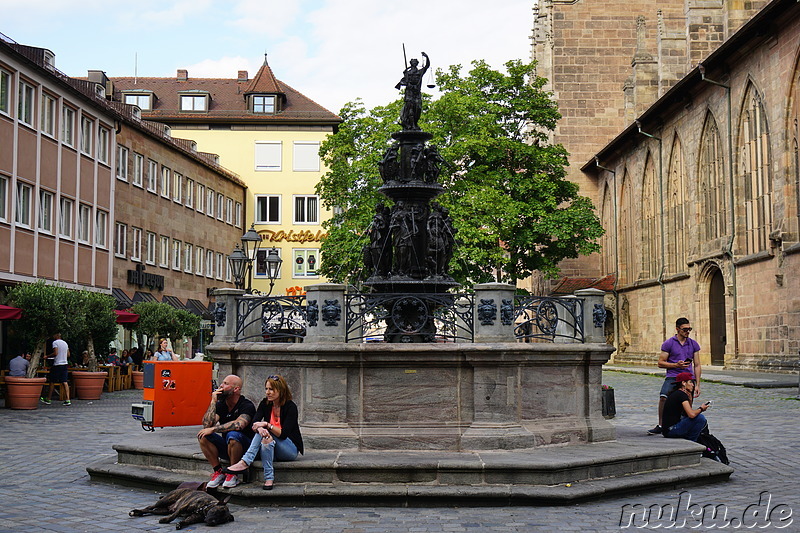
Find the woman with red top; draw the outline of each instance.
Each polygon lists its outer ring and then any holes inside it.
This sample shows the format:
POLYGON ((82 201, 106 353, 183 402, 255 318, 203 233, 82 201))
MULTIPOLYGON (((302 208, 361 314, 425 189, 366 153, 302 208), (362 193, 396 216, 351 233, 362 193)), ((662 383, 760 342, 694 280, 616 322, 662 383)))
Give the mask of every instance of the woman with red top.
POLYGON ((298 423, 298 408, 292 400, 292 395, 288 385, 281 375, 273 375, 268 377, 265 383, 266 398, 259 403, 252 427, 256 433, 248 450, 239 462, 225 469, 225 473, 240 474, 246 471, 260 452, 264 473, 264 490, 272 490, 274 482, 273 461, 293 461, 304 452, 303 443, 298 423))

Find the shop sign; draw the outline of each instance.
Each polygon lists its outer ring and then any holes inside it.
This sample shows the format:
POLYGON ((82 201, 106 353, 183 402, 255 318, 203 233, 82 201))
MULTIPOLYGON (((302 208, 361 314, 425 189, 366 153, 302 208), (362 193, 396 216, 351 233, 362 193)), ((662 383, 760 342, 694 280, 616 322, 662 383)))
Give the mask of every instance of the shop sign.
POLYGON ((165 278, 161 275, 151 274, 144 272, 145 268, 142 264, 137 265, 135 270, 127 270, 128 283, 140 287, 146 287, 151 289, 155 289, 163 291, 165 278))
POLYGON ((327 233, 322 230, 314 231, 309 230, 299 231, 290 230, 287 232, 283 230, 274 231, 272 230, 260 230, 259 233, 262 237, 264 242, 290 242, 297 243, 320 242, 327 237, 327 233))

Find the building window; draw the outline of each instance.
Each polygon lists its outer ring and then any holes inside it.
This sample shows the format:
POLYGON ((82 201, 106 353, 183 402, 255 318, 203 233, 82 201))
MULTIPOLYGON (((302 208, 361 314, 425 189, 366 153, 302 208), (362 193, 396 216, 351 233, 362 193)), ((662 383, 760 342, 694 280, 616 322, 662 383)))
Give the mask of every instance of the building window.
POLYGON ((148 160, 147 190, 150 192, 155 193, 157 192, 158 166, 158 163, 152 160, 148 160))
POLYGON ((256 205, 255 222, 263 224, 278 224, 281 222, 280 211, 280 201, 281 197, 278 195, 271 195, 267 196, 256 196, 256 205))
POLYGON ((197 197, 196 208, 199 213, 204 213, 205 197, 205 186, 198 183, 197 188, 197 197))
POLYGON ((222 193, 217 193, 217 197, 216 216, 218 220, 223 220, 224 216, 224 208, 225 198, 222 193))
POLYGON ((116 178, 127 182, 128 178, 128 149, 123 146, 118 146, 117 149, 116 172, 116 178))
POLYGON ((180 107, 181 111, 196 112, 203 112, 207 111, 207 106, 208 96, 204 94, 202 95, 184 95, 180 95, 180 107))
POLYGON ((147 232, 146 255, 146 263, 151 265, 155 265, 156 261, 156 247, 157 245, 156 234, 152 232, 147 232))
POLYGON ((182 242, 178 240, 173 239, 173 255, 172 266, 173 270, 180 270, 182 266, 181 260, 182 246, 182 242))
POLYGON ((771 156, 770 151, 769 129, 762 98, 751 83, 746 90, 745 108, 742 114, 739 138, 740 142, 739 147, 740 160, 738 166, 740 174, 739 179, 743 193, 743 211, 745 225, 744 240, 744 248, 747 254, 751 254, 768 249, 768 237, 772 230, 773 225, 771 156))
POLYGON ((699 182, 701 209, 703 223, 703 233, 706 240, 714 240, 726 234, 727 230, 727 204, 725 192, 724 159, 719 131, 713 116, 709 113, 706 120, 706 125, 703 132, 700 149, 699 182))
POLYGON ((0 113, 6 114, 10 114, 10 96, 11 78, 11 74, 4 70, 0 69, 0 113))
POLYGON ((216 280, 223 280, 224 261, 222 253, 217 252, 215 255, 216 261, 216 280))
POLYGON ((170 240, 168 236, 160 236, 160 247, 159 266, 164 268, 168 268, 169 264, 170 251, 169 246, 169 242, 170 240))
POLYGON ((182 203, 183 185, 183 179, 182 175, 176 172, 173 176, 173 201, 177 203, 182 203))
POLYGON ((320 142, 307 142, 294 142, 293 147, 293 170, 299 172, 318 172, 320 169, 320 158, 319 156, 320 142))
POLYGON ((141 188, 143 184, 144 156, 135 152, 133 155, 133 175, 132 184, 141 188))
POLYGON ((124 94, 124 102, 129 105, 134 105, 139 107, 143 111, 149 111, 151 108, 151 94, 124 94))
POLYGON ((206 204, 206 214, 210 217, 214 217, 214 206, 215 192, 211 188, 207 189, 206 204))
POLYGON ((673 144, 667 179, 666 217, 667 227, 666 233, 669 237, 667 244, 667 273, 679 273, 685 271, 687 258, 686 245, 686 218, 685 207, 686 185, 685 170, 682 147, 679 139, 676 134, 673 144))
POLYGON ((185 195, 185 206, 188 208, 193 208, 194 203, 195 185, 194 181, 192 179, 186 178, 185 195))
POLYGON ((126 258, 127 254, 127 225, 119 222, 115 223, 115 257, 126 258))
POLYGON ((625 284, 630 284, 636 281, 638 273, 636 254, 636 241, 634 220, 636 220, 634 209, 635 207, 634 203, 630 176, 626 168, 622 178, 620 212, 620 218, 619 223, 620 229, 621 251, 620 256, 621 282, 625 284))
POLYGON ((95 242, 97 246, 103 248, 107 247, 107 222, 108 214, 103 211, 97 210, 95 224, 95 242))
MULTIPOLYGON (((254 276, 258 278, 268 278, 268 271, 266 258, 268 257, 269 249, 259 249, 259 250, 256 256, 254 271, 254 276)), ((282 248, 276 248, 279 257, 282 257, 282 248)), ((279 269, 277 279, 281 279, 281 272, 279 269)))
POLYGON ((319 220, 318 203, 318 196, 294 196, 294 223, 299 224, 318 224, 319 220))
POLYGON ((59 235, 64 238, 73 239, 73 201, 70 199, 61 197, 60 201, 59 224, 59 235))
POLYGON ((211 250, 206 250, 206 277, 212 278, 214 273, 214 252, 211 250))
MULTIPOLYGON (((110 147, 110 133, 108 129, 99 126, 98 131, 98 152, 97 156, 100 162, 108 164, 109 163, 110 147)), ((127 171, 127 159, 126 161, 126 173, 127 171)))
POLYGON ((226 223, 231 224, 233 223, 233 201, 231 198, 227 198, 226 200, 225 219, 226 223))
POLYGON ((242 226, 242 205, 240 202, 236 202, 235 205, 235 218, 234 223, 235 227, 237 227, 241 228, 242 226))
POLYGON ((6 222, 8 221, 7 212, 8 188, 9 181, 7 177, 3 176, 0 176, 0 221, 6 222))
POLYGON ((93 121, 86 117, 82 117, 81 122, 81 151, 86 154, 91 155, 92 153, 93 125, 93 121))
POLYGON ((169 198, 170 194, 170 179, 171 171, 169 168, 162 166, 161 173, 161 196, 165 198, 169 198))
POLYGON ((62 141, 66 146, 75 147, 75 111, 71 108, 65 105, 62 108, 62 126, 61 131, 62 137, 62 141))
POLYGON ((275 95, 254 95, 252 98, 252 110, 254 113, 273 114, 275 113, 275 95))
POLYGON ((201 276, 204 274, 204 267, 203 269, 204 261, 204 257, 205 251, 203 247, 198 246, 196 249, 195 270, 195 274, 201 276))
POLYGON ((660 268, 660 250, 659 246, 661 233, 660 228, 660 216, 659 201, 657 196, 658 186, 658 179, 652 154, 648 153, 645 163, 643 190, 641 199, 642 217, 642 231, 641 235, 642 251, 641 255, 642 261, 641 268, 643 279, 653 279, 658 276, 660 268))
POLYGON ((18 100, 18 119, 25 124, 32 127, 34 126, 34 106, 35 88, 27 83, 20 81, 19 83, 18 100))
POLYGON ((318 277, 317 269, 319 254, 319 249, 293 249, 293 277, 299 278, 304 277, 318 277))
POLYGON ((282 145, 280 141, 256 141, 255 146, 255 171, 281 171, 282 167, 282 145))
POLYGON ((30 185, 17 181, 17 193, 15 218, 16 224, 27 228, 31 228, 31 217, 32 189, 30 185))
POLYGON ((52 225, 53 221, 53 205, 54 195, 48 191, 40 190, 39 195, 39 212, 38 229, 43 232, 48 233, 52 233, 53 229, 52 225))
POLYGON ((89 243, 91 235, 91 216, 92 210, 91 206, 84 204, 80 204, 78 215, 78 226, 77 230, 78 232, 77 237, 79 242, 84 243, 89 243))
POLYGON ((140 262, 141 260, 142 236, 142 229, 134 227, 132 230, 131 255, 130 259, 133 261, 140 262))
POLYGON ((44 93, 42 96, 41 127, 42 132, 50 136, 55 136, 56 118, 56 102, 54 98, 44 93))
POLYGON ((185 243, 184 258, 184 272, 192 274, 193 246, 193 245, 189 243, 185 243))

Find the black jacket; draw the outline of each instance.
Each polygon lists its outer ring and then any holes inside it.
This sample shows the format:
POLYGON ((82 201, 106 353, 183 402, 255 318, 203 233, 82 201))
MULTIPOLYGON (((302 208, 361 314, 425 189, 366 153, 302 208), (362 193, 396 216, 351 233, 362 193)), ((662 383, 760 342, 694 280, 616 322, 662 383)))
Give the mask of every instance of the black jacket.
MULTIPOLYGON (((295 445, 300 454, 304 453, 303 442, 298 423, 298 409, 296 405, 293 401, 289 400, 281 406, 280 413, 281 438, 289 438, 295 445)), ((253 418, 253 422, 265 421, 269 422, 272 407, 272 403, 267 401, 265 397, 260 403, 253 418)))

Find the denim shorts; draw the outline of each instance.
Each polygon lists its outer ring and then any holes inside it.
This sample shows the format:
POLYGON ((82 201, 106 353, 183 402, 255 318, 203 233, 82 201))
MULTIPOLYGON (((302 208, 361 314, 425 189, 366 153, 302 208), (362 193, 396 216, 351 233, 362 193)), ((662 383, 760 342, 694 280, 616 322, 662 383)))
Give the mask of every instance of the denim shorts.
POLYGON ((228 443, 230 440, 234 440, 240 443, 245 451, 248 448, 252 440, 252 435, 237 431, 230 431, 223 434, 215 433, 206 436, 205 438, 213 443, 216 447, 218 451, 218 456, 223 459, 229 459, 228 454, 228 443))
POLYGON ((665 378, 665 379, 660 392, 660 398, 667 398, 669 394, 675 390, 674 386, 675 380, 675 376, 669 376, 665 378))

